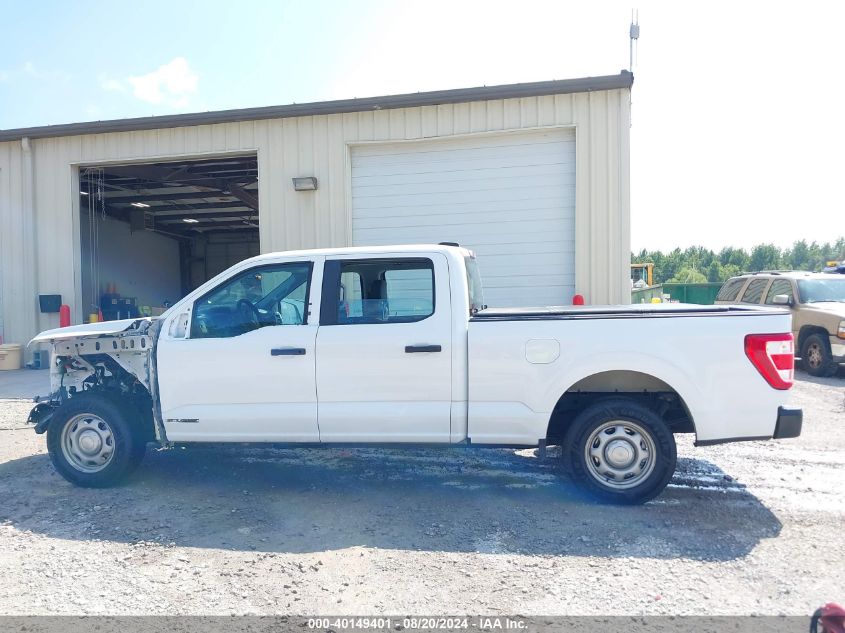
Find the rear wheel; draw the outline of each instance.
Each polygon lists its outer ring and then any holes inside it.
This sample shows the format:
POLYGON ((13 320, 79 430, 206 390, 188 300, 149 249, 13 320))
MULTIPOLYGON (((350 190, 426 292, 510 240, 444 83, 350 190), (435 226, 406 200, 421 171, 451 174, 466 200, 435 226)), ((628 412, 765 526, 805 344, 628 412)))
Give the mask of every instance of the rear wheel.
POLYGON ((672 477, 676 463, 676 447, 673 434, 658 414, 650 409, 629 398, 609 398, 587 408, 576 417, 567 433, 562 454, 565 467, 576 482, 596 497, 616 503, 627 504, 643 503, 661 493, 672 477))
POLYGON ((819 377, 828 377, 834 375, 838 368, 838 363, 833 361, 829 342, 826 338, 819 334, 813 334, 806 337, 802 345, 801 354, 804 368, 809 374, 819 377))
POLYGON ((96 395, 88 394, 77 395, 66 402, 57 409, 47 430, 47 447, 55 468, 65 479, 77 485, 87 487, 105 487, 117 484, 136 468, 144 456, 146 441, 143 436, 140 418, 135 411, 124 407, 109 396, 101 393, 96 395))

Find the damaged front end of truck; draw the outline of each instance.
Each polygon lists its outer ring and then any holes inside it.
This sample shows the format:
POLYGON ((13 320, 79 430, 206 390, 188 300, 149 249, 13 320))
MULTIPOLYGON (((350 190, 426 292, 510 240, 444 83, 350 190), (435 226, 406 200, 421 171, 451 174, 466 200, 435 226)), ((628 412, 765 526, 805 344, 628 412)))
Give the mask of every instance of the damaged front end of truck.
POLYGON ((30 344, 50 345, 50 369, 51 391, 49 395, 36 397, 36 404, 29 415, 28 423, 33 425, 37 434, 45 433, 57 409, 66 402, 82 393, 102 393, 118 399, 122 403, 135 409, 140 415, 148 431, 146 440, 166 444, 166 437, 159 410, 156 375, 156 342, 161 323, 158 319, 142 318, 66 327, 43 332, 33 339, 30 344))

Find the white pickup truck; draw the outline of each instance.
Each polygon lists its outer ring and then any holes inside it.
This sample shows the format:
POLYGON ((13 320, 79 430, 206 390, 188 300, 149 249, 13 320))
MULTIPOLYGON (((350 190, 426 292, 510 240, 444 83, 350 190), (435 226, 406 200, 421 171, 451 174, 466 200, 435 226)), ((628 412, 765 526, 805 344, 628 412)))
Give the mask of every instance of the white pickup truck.
POLYGON ((186 296, 158 319, 139 319, 60 328, 39 334, 32 342, 52 343, 52 393, 36 405, 29 418, 38 433, 46 432, 49 452, 57 471, 76 485, 99 487, 119 482, 139 464, 150 441, 163 446, 198 442, 267 443, 304 446, 411 444, 444 446, 531 447, 561 446, 562 463, 572 478, 596 496, 622 503, 639 503, 658 495, 672 478, 676 460, 674 433, 695 433, 698 445, 741 440, 797 437, 801 431, 802 411, 784 407, 793 378, 793 343, 789 313, 760 307, 668 305, 487 310, 473 252, 451 244, 302 251, 266 254, 239 263, 186 296))

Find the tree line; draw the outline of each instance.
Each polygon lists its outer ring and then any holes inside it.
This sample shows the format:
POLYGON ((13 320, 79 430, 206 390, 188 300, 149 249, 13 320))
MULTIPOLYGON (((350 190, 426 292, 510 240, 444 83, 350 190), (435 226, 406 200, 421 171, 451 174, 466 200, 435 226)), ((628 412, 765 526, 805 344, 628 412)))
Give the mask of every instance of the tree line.
POLYGON ((638 253, 632 253, 632 263, 654 263, 654 283, 689 283, 722 282, 731 277, 745 272, 767 270, 797 270, 820 271, 829 261, 845 259, 845 238, 841 237, 832 243, 808 243, 804 240, 797 241, 790 247, 782 249, 772 244, 758 244, 749 251, 742 248, 726 247, 717 252, 703 247, 690 247, 684 250, 677 248, 670 252, 642 250, 638 253))

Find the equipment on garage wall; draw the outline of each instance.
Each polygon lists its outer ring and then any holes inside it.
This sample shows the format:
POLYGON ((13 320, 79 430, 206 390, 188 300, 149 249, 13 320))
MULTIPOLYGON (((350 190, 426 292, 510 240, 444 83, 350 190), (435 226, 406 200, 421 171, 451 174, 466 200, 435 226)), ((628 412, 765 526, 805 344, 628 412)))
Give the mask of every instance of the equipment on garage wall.
POLYGON ((41 313, 58 313, 62 304, 61 295, 56 294, 48 295, 39 295, 39 308, 41 313))

